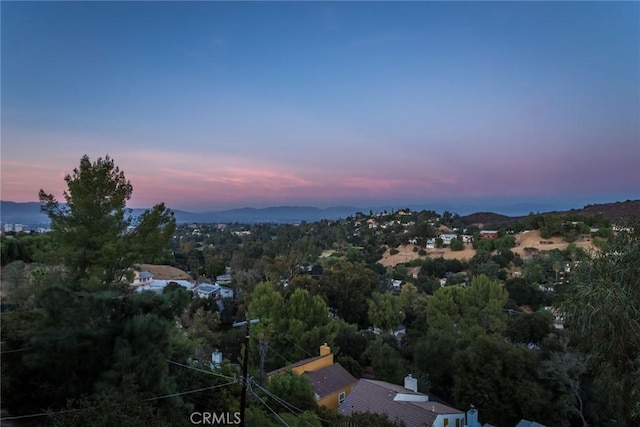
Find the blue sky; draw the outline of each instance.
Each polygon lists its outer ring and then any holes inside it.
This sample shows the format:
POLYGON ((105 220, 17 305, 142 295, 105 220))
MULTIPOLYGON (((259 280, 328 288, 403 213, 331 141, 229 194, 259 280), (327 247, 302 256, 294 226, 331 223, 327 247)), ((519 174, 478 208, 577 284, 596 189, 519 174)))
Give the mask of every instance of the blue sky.
POLYGON ((133 207, 147 207, 161 200, 174 208, 197 210, 284 205, 424 205, 445 200, 468 203, 537 201, 578 204, 639 198, 640 187, 640 4, 636 2, 180 2, 2 2, 2 160, 2 200, 35 201, 40 188, 61 196, 65 177, 78 163, 83 153, 95 158, 110 154, 134 184, 133 207))

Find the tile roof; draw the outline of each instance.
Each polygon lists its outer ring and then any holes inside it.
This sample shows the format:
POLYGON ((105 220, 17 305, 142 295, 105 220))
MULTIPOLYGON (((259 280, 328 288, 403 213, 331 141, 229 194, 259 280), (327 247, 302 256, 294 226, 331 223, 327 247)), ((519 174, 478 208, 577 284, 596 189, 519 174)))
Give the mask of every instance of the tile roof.
POLYGON ((389 383, 382 381, 361 379, 339 407, 339 412, 346 415, 358 412, 372 412, 387 415, 390 420, 402 421, 408 427, 418 427, 431 426, 439 414, 463 414, 463 412, 439 403, 428 400, 428 396, 421 393, 416 393, 399 385, 389 383), (403 401, 394 399, 402 397, 403 401), (408 400, 425 400, 423 401, 406 401, 408 400))
POLYGON ((354 377, 337 362, 332 365, 314 372, 304 372, 304 375, 308 377, 319 397, 322 398, 357 382, 356 378, 354 377))

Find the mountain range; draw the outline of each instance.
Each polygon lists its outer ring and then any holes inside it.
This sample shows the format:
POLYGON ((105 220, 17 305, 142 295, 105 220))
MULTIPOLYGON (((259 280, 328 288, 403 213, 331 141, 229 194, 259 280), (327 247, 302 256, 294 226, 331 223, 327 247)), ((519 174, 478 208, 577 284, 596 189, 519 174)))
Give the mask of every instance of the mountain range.
MULTIPOLYGON (((324 219, 334 220, 351 216, 358 212, 392 212, 399 207, 386 206, 367 209, 348 206, 340 206, 325 208, 294 206, 280 206, 264 208, 245 208, 208 212, 197 213, 178 210, 174 210, 177 223, 298 223, 303 221, 312 222, 324 219)), ((640 200, 628 200, 621 202, 587 205, 582 208, 563 211, 542 210, 540 205, 514 205, 498 207, 497 211, 503 213, 483 212, 478 212, 464 216, 473 222, 493 223, 509 222, 523 216, 522 212, 531 212, 551 214, 590 214, 601 213, 610 220, 614 221, 633 215, 640 215, 640 200), (521 212, 518 214, 504 215, 511 212, 521 212)), ((40 202, 29 202, 21 203, 9 201, 0 201, 0 220, 4 223, 17 223, 24 224, 34 227, 46 227, 49 223, 48 217, 40 211, 40 202)), ((439 206, 427 207, 406 206, 414 211, 427 210, 433 210, 440 213, 445 210, 460 211, 453 209, 439 206)), ((141 215, 146 209, 132 209, 133 216, 141 215)))

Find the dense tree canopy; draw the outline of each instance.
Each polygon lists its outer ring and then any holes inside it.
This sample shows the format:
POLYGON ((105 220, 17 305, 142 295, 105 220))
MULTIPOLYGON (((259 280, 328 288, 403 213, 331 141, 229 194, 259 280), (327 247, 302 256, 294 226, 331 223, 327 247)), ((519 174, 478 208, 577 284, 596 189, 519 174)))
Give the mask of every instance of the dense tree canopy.
POLYGON ((40 190, 42 209, 51 219, 52 237, 56 243, 56 252, 69 274, 67 285, 76 290, 104 290, 120 284, 130 271, 133 264, 158 255, 163 252, 175 229, 175 221, 172 213, 163 204, 159 204, 136 220, 126 208, 126 203, 130 199, 133 189, 123 173, 108 156, 93 162, 85 155, 73 173, 65 176, 68 189, 64 192, 65 204, 60 204, 53 195, 40 190))

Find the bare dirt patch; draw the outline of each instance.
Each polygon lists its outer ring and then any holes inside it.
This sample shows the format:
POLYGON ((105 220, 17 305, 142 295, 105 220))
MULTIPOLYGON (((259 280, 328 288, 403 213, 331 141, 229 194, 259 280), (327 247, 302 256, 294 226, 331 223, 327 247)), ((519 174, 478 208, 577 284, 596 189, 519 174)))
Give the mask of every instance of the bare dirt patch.
MULTIPOLYGON (((545 239, 540 236, 539 230, 532 230, 527 232, 518 234, 516 236, 516 247, 511 249, 513 252, 518 254, 524 259, 529 255, 525 249, 526 248, 534 248, 540 251, 549 251, 555 249, 564 250, 569 244, 561 237, 554 237, 545 239)), ((573 243, 588 252, 595 249, 592 241, 589 237, 588 239, 581 239, 573 243)))
POLYGON ((140 271, 148 271, 152 274, 154 279, 163 280, 191 280, 193 279, 189 274, 184 271, 174 267, 165 265, 140 264, 140 271))
MULTIPOLYGON (((452 251, 448 248, 443 248, 425 249, 427 256, 421 256, 413 248, 418 246, 409 244, 394 248, 399 252, 391 256, 389 248, 384 254, 382 258, 379 262, 386 267, 392 267, 398 264, 407 263, 415 259, 425 259, 426 257, 437 258, 441 257, 448 259, 470 260, 477 252, 469 245, 465 245, 465 249, 461 251, 452 251)), ((564 250, 569 244, 561 237, 555 237, 547 239, 542 239, 538 230, 533 230, 525 233, 515 235, 516 239, 516 247, 510 249, 515 253, 519 254, 523 259, 531 255, 524 248, 535 248, 538 252, 549 251, 555 249, 564 250)), ((584 239, 573 242, 576 246, 582 248, 588 252, 595 249, 591 239, 584 239)))

